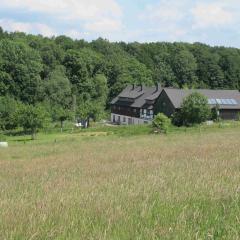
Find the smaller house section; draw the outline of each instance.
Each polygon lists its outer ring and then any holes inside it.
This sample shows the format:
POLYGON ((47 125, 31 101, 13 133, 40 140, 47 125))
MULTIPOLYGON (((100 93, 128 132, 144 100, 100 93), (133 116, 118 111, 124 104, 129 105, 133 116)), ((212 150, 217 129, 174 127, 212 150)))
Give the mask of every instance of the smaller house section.
POLYGON ((211 108, 218 106, 219 108, 219 115, 221 119, 228 120, 236 120, 240 113, 240 95, 239 91, 235 90, 218 90, 196 89, 187 90, 183 89, 176 89, 164 88, 156 102, 156 106, 154 114, 161 112, 170 117, 174 112, 179 110, 184 99, 192 93, 197 92, 207 97, 208 98, 208 102, 211 108))
POLYGON ((117 97, 112 100, 111 105, 111 121, 114 123, 131 125, 129 124, 139 124, 150 123, 154 116, 154 111, 155 103, 159 96, 162 91, 160 83, 153 87, 148 87, 143 85, 137 86, 133 84, 126 87, 117 97))

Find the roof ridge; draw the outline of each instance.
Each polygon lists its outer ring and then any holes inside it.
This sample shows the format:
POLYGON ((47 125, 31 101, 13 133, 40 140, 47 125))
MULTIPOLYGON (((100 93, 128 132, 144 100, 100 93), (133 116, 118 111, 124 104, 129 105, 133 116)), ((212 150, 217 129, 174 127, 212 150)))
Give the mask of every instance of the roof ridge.
POLYGON ((202 88, 200 89, 201 88, 197 89, 198 88, 191 89, 177 88, 173 88, 165 87, 161 89, 171 90, 175 90, 186 91, 191 91, 195 90, 199 91, 197 90, 208 91, 234 91, 239 92, 239 90, 235 89, 205 89, 207 88, 203 89, 202 88))

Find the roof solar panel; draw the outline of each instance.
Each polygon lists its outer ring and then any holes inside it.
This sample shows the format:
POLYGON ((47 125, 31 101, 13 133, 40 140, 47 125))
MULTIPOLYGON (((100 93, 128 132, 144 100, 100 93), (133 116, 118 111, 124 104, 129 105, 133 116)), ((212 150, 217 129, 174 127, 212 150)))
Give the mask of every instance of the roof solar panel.
POLYGON ((224 105, 228 105, 227 99, 221 99, 222 101, 223 106, 224 105))
POLYGON ((237 105, 237 101, 235 99, 231 99, 232 106, 233 105, 237 105))
POLYGON ((239 103, 234 99, 208 99, 208 104, 213 105, 219 104, 220 105, 236 105, 239 103))
POLYGON ((229 105, 232 105, 231 99, 226 99, 226 103, 229 105))
POLYGON ((212 105, 216 104, 216 100, 214 99, 208 99, 208 104, 212 105))

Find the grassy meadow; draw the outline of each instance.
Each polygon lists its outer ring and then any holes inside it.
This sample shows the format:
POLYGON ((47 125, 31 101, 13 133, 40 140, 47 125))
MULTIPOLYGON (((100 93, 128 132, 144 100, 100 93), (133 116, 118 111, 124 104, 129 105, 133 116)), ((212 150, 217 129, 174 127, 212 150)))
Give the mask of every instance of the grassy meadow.
POLYGON ((213 127, 173 130, 167 135, 149 134, 150 127, 132 127, 106 128, 102 127, 75 133, 65 133, 38 134, 38 140, 28 142, 28 137, 8 137, 9 145, 7 149, 0 148, 0 239, 12 240, 29 239, 57 239, 62 240, 87 239, 139 239, 240 239, 240 125, 224 127, 213 127))

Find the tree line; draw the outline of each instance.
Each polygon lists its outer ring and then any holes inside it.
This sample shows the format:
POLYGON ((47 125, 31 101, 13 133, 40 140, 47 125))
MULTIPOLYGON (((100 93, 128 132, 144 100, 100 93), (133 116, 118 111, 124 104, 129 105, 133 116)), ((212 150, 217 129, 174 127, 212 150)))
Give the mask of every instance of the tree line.
POLYGON ((49 38, 40 35, 36 36, 17 32, 9 33, 0 28, 0 113, 2 129, 10 129, 17 126, 15 115, 16 110, 28 106, 39 106, 47 112, 52 121, 63 121, 67 118, 71 119, 91 117, 95 120, 100 119, 109 105, 109 101, 114 97, 129 83, 152 85, 158 82, 167 87, 225 89, 240 89, 240 50, 235 48, 213 47, 199 43, 169 43, 165 42, 147 43, 129 43, 119 42, 113 43, 100 38, 91 42, 80 40, 74 40, 66 36, 61 36, 49 38))

